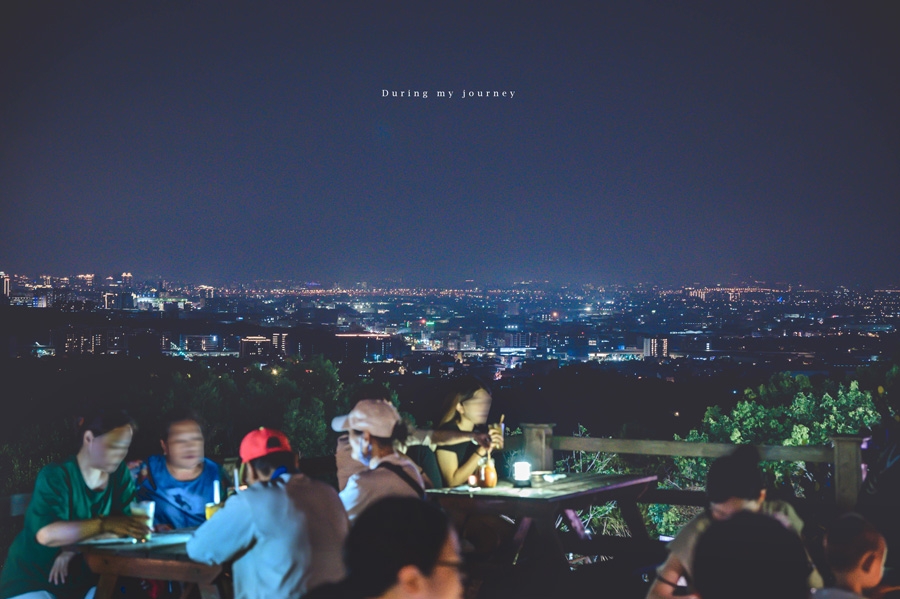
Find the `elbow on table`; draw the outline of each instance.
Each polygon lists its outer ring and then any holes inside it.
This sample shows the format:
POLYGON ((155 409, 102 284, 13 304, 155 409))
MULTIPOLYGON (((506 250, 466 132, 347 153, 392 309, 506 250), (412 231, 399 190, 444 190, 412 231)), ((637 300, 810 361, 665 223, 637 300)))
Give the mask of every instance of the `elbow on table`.
POLYGON ((456 487, 462 485, 468 481, 468 475, 465 475, 458 470, 446 479, 450 487, 456 487))
POLYGON ((38 543, 44 546, 51 547, 57 547, 63 545, 54 538, 49 526, 45 526, 38 530, 35 536, 38 543))

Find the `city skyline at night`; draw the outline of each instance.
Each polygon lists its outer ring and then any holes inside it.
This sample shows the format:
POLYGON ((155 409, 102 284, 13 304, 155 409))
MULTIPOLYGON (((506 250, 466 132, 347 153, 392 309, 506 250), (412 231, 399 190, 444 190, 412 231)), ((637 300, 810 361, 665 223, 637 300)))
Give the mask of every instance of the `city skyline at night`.
POLYGON ((394 281, 447 286, 468 280, 487 285, 539 279, 556 284, 727 284, 751 280, 880 288, 898 284, 900 174, 900 40, 893 32, 898 10, 892 2, 726 5, 719 3, 484 2, 475 4, 237 2, 75 5, 51 1, 5 5, 0 26, 0 180, 0 267, 10 274, 133 273, 220 285, 235 281, 278 280, 329 282, 394 281))

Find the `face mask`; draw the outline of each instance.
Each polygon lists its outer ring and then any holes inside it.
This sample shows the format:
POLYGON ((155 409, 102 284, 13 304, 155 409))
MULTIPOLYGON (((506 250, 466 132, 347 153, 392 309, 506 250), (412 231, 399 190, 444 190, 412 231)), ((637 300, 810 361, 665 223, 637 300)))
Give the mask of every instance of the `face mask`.
POLYGON ((370 464, 372 456, 372 447, 371 442, 365 446, 360 445, 360 462, 364 465, 368 467, 370 464))

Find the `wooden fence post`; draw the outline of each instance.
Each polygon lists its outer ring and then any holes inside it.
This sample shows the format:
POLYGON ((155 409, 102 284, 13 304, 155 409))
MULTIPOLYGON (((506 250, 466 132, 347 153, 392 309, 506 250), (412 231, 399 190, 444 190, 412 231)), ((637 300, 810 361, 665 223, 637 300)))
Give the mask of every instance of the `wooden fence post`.
POLYGON ((524 449, 526 457, 531 464, 533 470, 545 470, 552 471, 554 468, 553 452, 550 443, 552 437, 554 424, 526 424, 521 424, 524 435, 524 449))
POLYGON ((855 507, 859 491, 862 485, 862 455, 861 444, 865 437, 852 435, 833 436, 832 441, 834 449, 835 502, 839 509, 851 510, 855 507))

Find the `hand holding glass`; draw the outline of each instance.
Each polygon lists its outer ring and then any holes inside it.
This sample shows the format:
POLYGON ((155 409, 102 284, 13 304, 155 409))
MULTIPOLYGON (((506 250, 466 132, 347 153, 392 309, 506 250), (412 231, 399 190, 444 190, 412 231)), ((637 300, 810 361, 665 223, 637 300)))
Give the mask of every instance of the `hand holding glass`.
POLYGON ((502 449, 504 445, 505 424, 502 422, 488 425, 488 429, 490 434, 493 448, 498 449, 502 449))
MULTIPOLYGON (((152 530, 155 512, 155 502, 151 501, 141 501, 132 504, 131 510, 132 516, 142 516, 148 529, 152 530)), ((146 540, 151 538, 151 532, 148 530, 147 534, 142 538, 146 540)))

